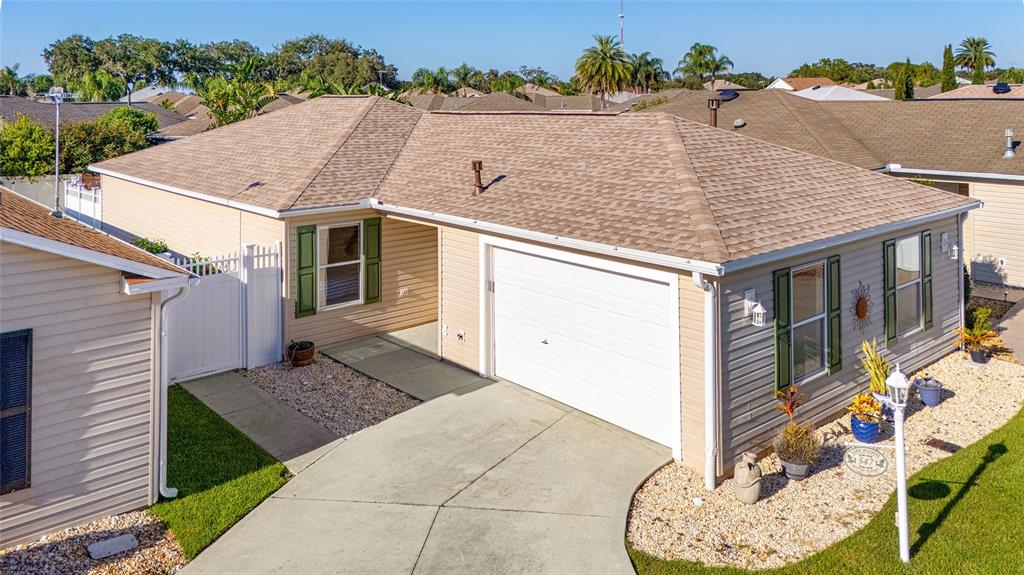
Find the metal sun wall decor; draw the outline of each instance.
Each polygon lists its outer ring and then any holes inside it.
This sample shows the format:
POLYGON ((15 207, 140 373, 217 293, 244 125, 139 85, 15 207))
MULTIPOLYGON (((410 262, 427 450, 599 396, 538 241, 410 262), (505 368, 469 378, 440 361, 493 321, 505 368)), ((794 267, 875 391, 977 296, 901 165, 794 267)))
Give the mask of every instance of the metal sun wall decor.
POLYGON ((873 305, 870 296, 870 288, 861 282, 858 282, 859 286, 852 291, 852 302, 851 311, 853 315, 853 321, 854 327, 862 332, 870 322, 870 316, 873 305))

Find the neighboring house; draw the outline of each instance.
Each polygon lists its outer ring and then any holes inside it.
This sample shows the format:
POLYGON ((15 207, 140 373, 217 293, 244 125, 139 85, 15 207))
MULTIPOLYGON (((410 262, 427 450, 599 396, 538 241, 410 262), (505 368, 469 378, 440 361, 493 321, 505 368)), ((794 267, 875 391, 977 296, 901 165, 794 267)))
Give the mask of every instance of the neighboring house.
POLYGON ((1013 99, 1024 100, 1024 85, 1020 84, 991 84, 987 85, 965 85, 946 92, 941 92, 928 97, 932 99, 1013 99))
POLYGON ((547 96, 537 94, 532 97, 533 102, 545 110, 552 111, 601 111, 606 104, 609 109, 618 106, 627 106, 629 101, 617 103, 609 101, 603 104, 601 98, 595 95, 547 96))
POLYGON ((792 92, 793 95, 813 100, 824 101, 881 101, 886 100, 886 98, 843 86, 814 86, 805 89, 792 92))
POLYGON ((455 110, 470 111, 544 111, 544 109, 531 101, 502 92, 494 92, 479 96, 459 97, 432 95, 416 95, 408 97, 407 100, 412 106, 422 110, 433 111, 451 111, 455 110))
POLYGON ((47 208, 0 188, 0 437, 0 548, 36 539, 46 533, 149 505, 158 499, 161 434, 160 349, 161 290, 177 291, 190 283, 188 273, 150 254, 65 218, 55 218, 47 208))
POLYGON ((705 473, 709 482, 728 474, 741 451, 764 449, 784 421, 773 392, 798 382, 810 397, 801 415, 816 422, 837 415, 867 382, 858 360, 861 339, 880 338, 887 357, 909 373, 956 349, 952 330, 961 324, 960 226, 964 212, 978 205, 975 200, 662 114, 487 112, 426 112, 373 97, 323 97, 277 112, 92 166, 102 177, 104 219, 121 229, 166 240, 173 250, 211 254, 237 250, 242 243, 285 243, 285 339, 309 339, 321 346, 356 337, 438 321, 440 357, 487 377, 505 378, 670 447, 676 459, 705 473), (870 290, 869 316, 855 319, 853 302, 859 286, 870 290), (753 325, 747 311, 756 302, 768 309, 768 325, 753 325), (482 162, 480 187, 475 186, 474 161, 482 162))
POLYGON ((486 93, 467 86, 456 89, 452 94, 456 97, 480 97, 485 95, 486 93))
POLYGON ((726 79, 717 79, 703 83, 703 88, 706 90, 748 90, 748 87, 732 82, 726 79))
MULTIPOLYGON (((914 99, 923 99, 931 97, 937 94, 941 93, 941 84, 935 84, 928 86, 914 86, 914 99)), ((895 99, 895 90, 892 88, 881 88, 877 89, 870 89, 858 90, 865 93, 891 100, 895 99)))
MULTIPOLYGON (((1006 129, 1012 130, 1014 143, 1024 137, 1024 101, 1009 99, 949 100, 937 99, 890 102, 811 101, 778 91, 747 91, 720 106, 717 125, 730 130, 812 154, 901 177, 914 178, 982 201, 986 207, 971 213, 965 225, 965 242, 972 276, 976 281, 1024 286, 1024 151, 1018 147, 1012 157, 1006 158, 1006 129)), ((707 94, 685 93, 643 112, 665 112, 698 122, 708 123, 707 94)))
POLYGON ((782 77, 774 80, 764 89, 768 90, 775 89, 780 90, 797 91, 816 86, 833 86, 837 84, 834 81, 825 77, 782 77))
MULTIPOLYGON (((13 122, 21 114, 50 129, 54 126, 56 115, 55 105, 48 102, 40 102, 24 97, 1 95, 0 100, 0 127, 6 122, 13 122)), ((92 121, 116 108, 128 104, 117 102, 66 102, 61 105, 60 111, 62 125, 81 122, 92 121)), ((161 129, 184 121, 185 117, 154 104, 145 102, 137 103, 133 102, 132 107, 154 114, 161 129)))
MULTIPOLYGON (((183 122, 163 128, 155 134, 155 139, 166 140, 171 140, 195 135, 209 129, 217 122, 209 113, 209 109, 203 104, 203 100, 199 96, 174 92, 162 92, 149 97, 150 101, 156 103, 167 102, 177 112, 187 119, 183 122)), ((307 100, 301 94, 277 93, 276 98, 260 110, 260 114, 269 113, 307 100)))
POLYGON ((551 97, 555 97, 560 95, 558 92, 549 88, 536 85, 532 83, 527 83, 518 89, 532 100, 534 96, 551 97))

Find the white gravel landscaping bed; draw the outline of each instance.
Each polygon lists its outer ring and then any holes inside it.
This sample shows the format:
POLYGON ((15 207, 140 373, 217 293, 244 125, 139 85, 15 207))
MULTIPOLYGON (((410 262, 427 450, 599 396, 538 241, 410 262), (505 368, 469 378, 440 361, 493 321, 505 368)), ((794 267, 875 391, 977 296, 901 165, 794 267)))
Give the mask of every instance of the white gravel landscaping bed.
MULTIPOLYGON (((654 474, 635 494, 628 520, 627 538, 635 548, 664 559, 681 559, 710 565, 760 569, 779 567, 807 557, 848 536, 868 523, 894 490, 894 455, 891 449, 880 449, 890 461, 889 471, 877 477, 863 477, 847 470, 842 462, 845 442, 850 441, 848 416, 818 430, 828 441, 820 462, 815 465, 812 476, 801 482, 786 480, 774 453, 758 461, 764 473, 761 500, 754 505, 744 505, 735 499, 731 479, 712 492, 704 490, 702 475, 673 462, 654 474), (702 504, 695 505, 694 498, 702 498, 702 504)), ((930 366, 927 371, 944 385, 942 404, 930 409, 923 406, 915 395, 907 408, 906 433, 908 475, 951 453, 924 444, 932 438, 966 447, 1005 423, 1024 406, 1024 365, 993 359, 984 368, 967 367, 966 354, 955 353, 930 366)), ((884 424, 880 444, 891 444, 891 426, 884 424)))
POLYGON ((0 550, 0 573, 24 575, 34 574, 57 575, 85 574, 94 575, 134 575, 165 574, 173 572, 187 561, 181 548, 164 526, 162 520, 143 510, 108 517, 80 526, 67 529, 47 535, 38 541, 0 550), (90 557, 86 548, 90 544, 127 533, 133 534, 140 544, 137 549, 96 561, 90 557))
POLYGON ((292 367, 290 363, 282 362, 243 372, 243 376, 274 396, 341 436, 346 436, 376 424, 390 417, 417 405, 421 402, 405 393, 380 381, 362 374, 321 354, 317 354, 315 363, 304 367, 292 367))

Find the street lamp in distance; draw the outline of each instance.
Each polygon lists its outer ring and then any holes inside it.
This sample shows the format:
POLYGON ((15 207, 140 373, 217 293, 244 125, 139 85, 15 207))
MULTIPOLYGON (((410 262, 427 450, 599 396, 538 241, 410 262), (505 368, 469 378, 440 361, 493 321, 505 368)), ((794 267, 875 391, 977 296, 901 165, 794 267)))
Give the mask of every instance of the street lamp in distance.
POLYGON ((66 96, 63 88, 59 86, 52 86, 47 94, 47 98, 55 104, 56 109, 55 132, 55 165, 54 169, 55 175, 55 206, 52 215, 59 218, 62 217, 60 205, 60 183, 59 174, 60 168, 59 164, 60 154, 60 105, 66 96))

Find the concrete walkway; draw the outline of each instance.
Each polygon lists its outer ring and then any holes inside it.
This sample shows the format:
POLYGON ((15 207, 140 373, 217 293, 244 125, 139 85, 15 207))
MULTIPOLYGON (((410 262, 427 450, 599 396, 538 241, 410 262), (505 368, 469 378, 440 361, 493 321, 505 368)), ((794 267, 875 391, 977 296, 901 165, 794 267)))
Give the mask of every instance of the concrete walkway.
MULTIPOLYGON (((624 547, 626 517, 634 488, 671 457, 669 449, 511 384, 477 381, 402 413, 337 444, 239 522, 184 569, 185 574, 257 573, 450 574, 568 573, 625 574, 634 572, 624 547)), ((386 370, 387 360, 373 364, 386 370)))
POLYGON ((1018 360, 1024 362, 1024 299, 1021 299, 1012 307, 1000 321, 995 329, 999 334, 1005 346, 1010 349, 1018 360))
POLYGON ((183 387, 283 463, 293 473, 300 472, 342 440, 335 434, 318 423, 234 372, 227 372, 183 383, 183 387))

